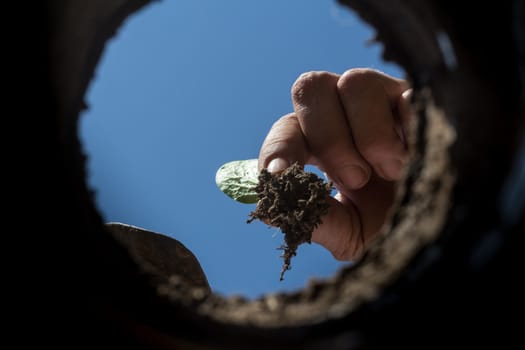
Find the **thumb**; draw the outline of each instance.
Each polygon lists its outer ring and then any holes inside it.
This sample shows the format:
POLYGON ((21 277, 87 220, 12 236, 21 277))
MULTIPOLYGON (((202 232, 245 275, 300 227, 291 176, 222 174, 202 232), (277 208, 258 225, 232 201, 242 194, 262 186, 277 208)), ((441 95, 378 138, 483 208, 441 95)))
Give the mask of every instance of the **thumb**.
POLYGON ((376 238, 392 210, 392 205, 394 198, 396 185, 377 176, 373 176, 367 186, 353 192, 351 197, 338 193, 334 198, 330 198, 330 207, 328 213, 321 218, 322 222, 312 234, 312 241, 320 244, 330 251, 337 260, 350 260, 358 258, 365 250, 372 240, 376 238))
POLYGON ((322 222, 312 233, 312 241, 321 245, 332 253, 335 259, 342 261, 348 261, 358 258, 364 250, 364 244, 361 220, 357 210, 353 204, 345 205, 338 200, 331 197, 329 200, 330 207, 327 214, 321 218, 322 222))

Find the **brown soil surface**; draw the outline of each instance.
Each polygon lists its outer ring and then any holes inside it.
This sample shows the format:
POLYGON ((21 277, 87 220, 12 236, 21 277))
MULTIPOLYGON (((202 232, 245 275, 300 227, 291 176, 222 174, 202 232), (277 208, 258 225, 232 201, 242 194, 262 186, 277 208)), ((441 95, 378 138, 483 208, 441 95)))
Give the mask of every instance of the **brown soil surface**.
POLYGON ((283 266, 279 280, 283 280, 284 273, 291 268, 291 258, 295 255, 299 245, 306 242, 311 243, 312 231, 322 222, 320 217, 327 213, 329 206, 327 199, 331 192, 331 184, 326 182, 315 174, 310 172, 305 172, 299 164, 295 163, 279 174, 271 174, 265 169, 261 170, 259 177, 259 183, 256 189, 259 199, 256 209, 250 215, 249 223, 257 219, 271 226, 279 227, 284 235, 284 244, 278 248, 283 250, 283 266))

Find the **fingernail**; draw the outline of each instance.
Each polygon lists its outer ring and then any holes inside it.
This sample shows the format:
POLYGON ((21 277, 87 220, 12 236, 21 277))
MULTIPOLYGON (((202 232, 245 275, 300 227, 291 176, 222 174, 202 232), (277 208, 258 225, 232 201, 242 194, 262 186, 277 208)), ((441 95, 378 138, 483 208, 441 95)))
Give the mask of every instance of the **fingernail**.
POLYGON ((270 173, 276 173, 281 172, 290 166, 290 165, 288 161, 282 158, 276 158, 269 162, 267 169, 270 173))
POLYGON ((401 161, 397 160, 393 159, 395 160, 390 160, 379 165, 379 175, 385 179, 390 180, 400 180, 402 176, 403 164, 401 161))
POLYGON ((369 178, 369 175, 367 171, 361 167, 356 165, 348 165, 338 171, 338 176, 339 180, 338 182, 347 189, 351 190, 360 188, 365 185, 369 178))

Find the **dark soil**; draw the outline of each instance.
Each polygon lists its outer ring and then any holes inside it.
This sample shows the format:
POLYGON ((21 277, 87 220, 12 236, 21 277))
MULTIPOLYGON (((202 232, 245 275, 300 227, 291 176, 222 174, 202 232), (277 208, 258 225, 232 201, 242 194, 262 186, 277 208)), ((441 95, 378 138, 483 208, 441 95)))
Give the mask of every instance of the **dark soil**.
POLYGON ((284 243, 279 249, 283 250, 282 258, 284 259, 283 267, 279 279, 283 280, 284 273, 291 268, 291 259, 295 255, 299 245, 306 242, 311 243, 312 231, 322 222, 320 217, 327 213, 329 206, 327 199, 331 192, 331 184, 326 182, 315 174, 310 172, 305 172, 299 164, 295 163, 279 174, 271 174, 265 169, 261 170, 259 177, 259 183, 256 189, 259 199, 256 209, 250 215, 249 223, 257 219, 271 226, 279 227, 284 235, 284 243))

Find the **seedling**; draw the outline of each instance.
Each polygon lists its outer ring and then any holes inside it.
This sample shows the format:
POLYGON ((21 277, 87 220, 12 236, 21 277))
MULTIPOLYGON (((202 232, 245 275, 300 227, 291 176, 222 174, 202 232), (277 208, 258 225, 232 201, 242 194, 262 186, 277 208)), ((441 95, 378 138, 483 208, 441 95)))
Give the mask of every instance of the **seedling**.
POLYGON ((221 166, 216 173, 216 182, 221 191, 236 201, 247 204, 257 203, 258 199, 257 193, 255 189, 258 183, 258 159, 249 159, 247 160, 231 161, 221 166))
POLYGON ((327 199, 331 192, 331 184, 326 182, 313 173, 304 171, 297 162, 279 174, 271 174, 265 168, 258 172, 256 159, 229 162, 220 167, 216 175, 216 181, 218 186, 222 191, 233 199, 243 203, 257 203, 255 211, 251 212, 247 221, 249 223, 256 219, 260 220, 270 226, 279 227, 284 236, 284 243, 279 249, 283 250, 282 257, 284 261, 279 280, 283 280, 284 273, 291 268, 291 258, 297 254, 297 247, 303 243, 311 243, 312 231, 322 222, 320 217, 327 213, 329 206, 327 199))

